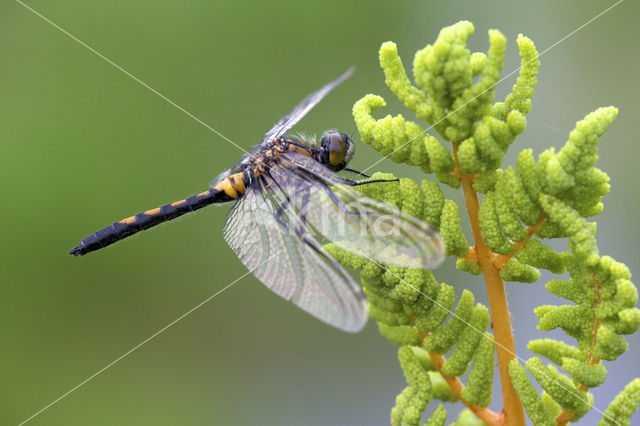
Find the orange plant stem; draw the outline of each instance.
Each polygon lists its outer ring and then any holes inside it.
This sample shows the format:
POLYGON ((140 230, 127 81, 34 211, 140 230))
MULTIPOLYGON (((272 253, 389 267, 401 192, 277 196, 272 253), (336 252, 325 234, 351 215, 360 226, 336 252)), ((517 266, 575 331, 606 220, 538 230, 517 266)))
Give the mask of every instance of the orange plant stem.
MULTIPOLYGON (((483 271, 486 285, 496 346, 503 401, 504 419, 504 425, 526 425, 523 407, 511 382, 508 370, 509 362, 515 358, 515 345, 504 283, 493 261, 495 254, 485 245, 481 234, 479 220, 479 202, 477 194, 472 185, 474 176, 465 174, 457 170, 463 188, 465 201, 474 239, 474 244, 478 257, 479 263, 483 271)), ((458 144, 454 144, 453 155, 458 165, 457 152, 458 144)))
POLYGON ((442 372, 442 367, 445 361, 445 359, 443 355, 433 352, 429 352, 429 355, 434 365, 440 374, 445 380, 453 394, 471 411, 486 424, 492 426, 499 426, 504 425, 504 419, 503 415, 496 413, 488 408, 470 404, 462 399, 461 394, 464 386, 460 380, 456 377, 452 377, 447 375, 442 372))

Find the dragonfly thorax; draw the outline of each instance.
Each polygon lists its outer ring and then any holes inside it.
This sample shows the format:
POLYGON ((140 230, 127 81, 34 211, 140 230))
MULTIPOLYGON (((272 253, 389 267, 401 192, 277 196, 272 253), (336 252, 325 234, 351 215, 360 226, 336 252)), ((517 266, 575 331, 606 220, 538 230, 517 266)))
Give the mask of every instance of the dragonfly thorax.
POLYGON ((285 138, 279 138, 262 146, 262 149, 252 154, 248 159, 248 161, 253 172, 254 176, 259 176, 272 167, 274 163, 281 155, 287 151, 289 144, 285 138))

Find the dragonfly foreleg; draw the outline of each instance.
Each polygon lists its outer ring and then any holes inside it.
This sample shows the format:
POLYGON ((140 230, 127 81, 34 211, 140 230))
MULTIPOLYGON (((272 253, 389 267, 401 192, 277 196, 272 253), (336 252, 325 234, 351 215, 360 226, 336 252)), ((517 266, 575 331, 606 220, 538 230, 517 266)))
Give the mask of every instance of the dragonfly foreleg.
POLYGON ((366 178, 370 178, 371 176, 363 172, 350 168, 344 168, 343 170, 354 173, 355 174, 362 176, 366 178))
POLYGON ((357 186, 369 184, 373 183, 394 182, 399 182, 399 179, 378 179, 360 182, 355 181, 348 179, 343 179, 343 183, 350 186, 357 186))

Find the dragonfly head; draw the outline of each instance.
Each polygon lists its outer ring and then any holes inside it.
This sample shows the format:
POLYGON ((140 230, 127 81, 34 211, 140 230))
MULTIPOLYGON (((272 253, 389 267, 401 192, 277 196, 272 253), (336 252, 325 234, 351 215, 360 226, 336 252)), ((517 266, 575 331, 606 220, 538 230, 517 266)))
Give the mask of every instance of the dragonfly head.
POLYGON ((323 133, 317 155, 317 160, 328 168, 334 171, 339 171, 345 168, 355 152, 355 144, 346 133, 340 133, 334 130, 329 130, 323 133))

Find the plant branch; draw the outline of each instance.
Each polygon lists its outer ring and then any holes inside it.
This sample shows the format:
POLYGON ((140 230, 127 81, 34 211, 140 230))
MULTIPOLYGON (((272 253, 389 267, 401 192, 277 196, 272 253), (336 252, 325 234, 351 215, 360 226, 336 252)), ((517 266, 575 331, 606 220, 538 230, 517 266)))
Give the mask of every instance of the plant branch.
POLYGON ((460 380, 456 377, 452 377, 447 375, 442 372, 442 367, 446 360, 443 355, 433 352, 428 352, 434 366, 445 380, 453 394, 471 411, 486 424, 492 426, 500 426, 504 425, 504 414, 499 414, 486 407, 470 404, 463 400, 461 396, 464 386, 460 380))
MULTIPOLYGON (((436 352, 428 352, 434 366, 445 381, 454 395, 472 412, 485 423, 490 426, 500 426, 504 425, 504 414, 499 414, 486 407, 484 407, 468 403, 462 397, 462 392, 465 386, 457 377, 450 376, 443 373, 442 368, 447 359, 443 355, 436 352)), ((418 332, 420 337, 421 343, 430 333, 426 333, 418 332)))
POLYGON ((543 213, 538 221, 534 225, 527 227, 528 233, 527 237, 524 240, 513 243, 513 248, 512 252, 506 255, 495 254, 494 261, 495 267, 499 270, 516 254, 518 250, 522 249, 526 244, 535 234, 540 228, 546 219, 547 215, 543 213))
POLYGON ((469 251, 462 259, 468 260, 479 264, 479 260, 477 252, 475 246, 469 247, 469 251))
POLYGON ((456 165, 455 171, 460 178, 463 188, 465 201, 474 239, 474 246, 478 255, 479 263, 483 271, 489 302, 493 329, 495 338, 504 409, 504 425, 521 425, 525 424, 524 410, 510 379, 508 367, 510 361, 515 358, 515 345, 506 295, 504 283, 494 262, 495 253, 485 245, 481 233, 478 214, 480 205, 477 194, 472 185, 475 176, 468 175, 460 171, 457 153, 459 143, 453 143, 453 154, 456 165))

